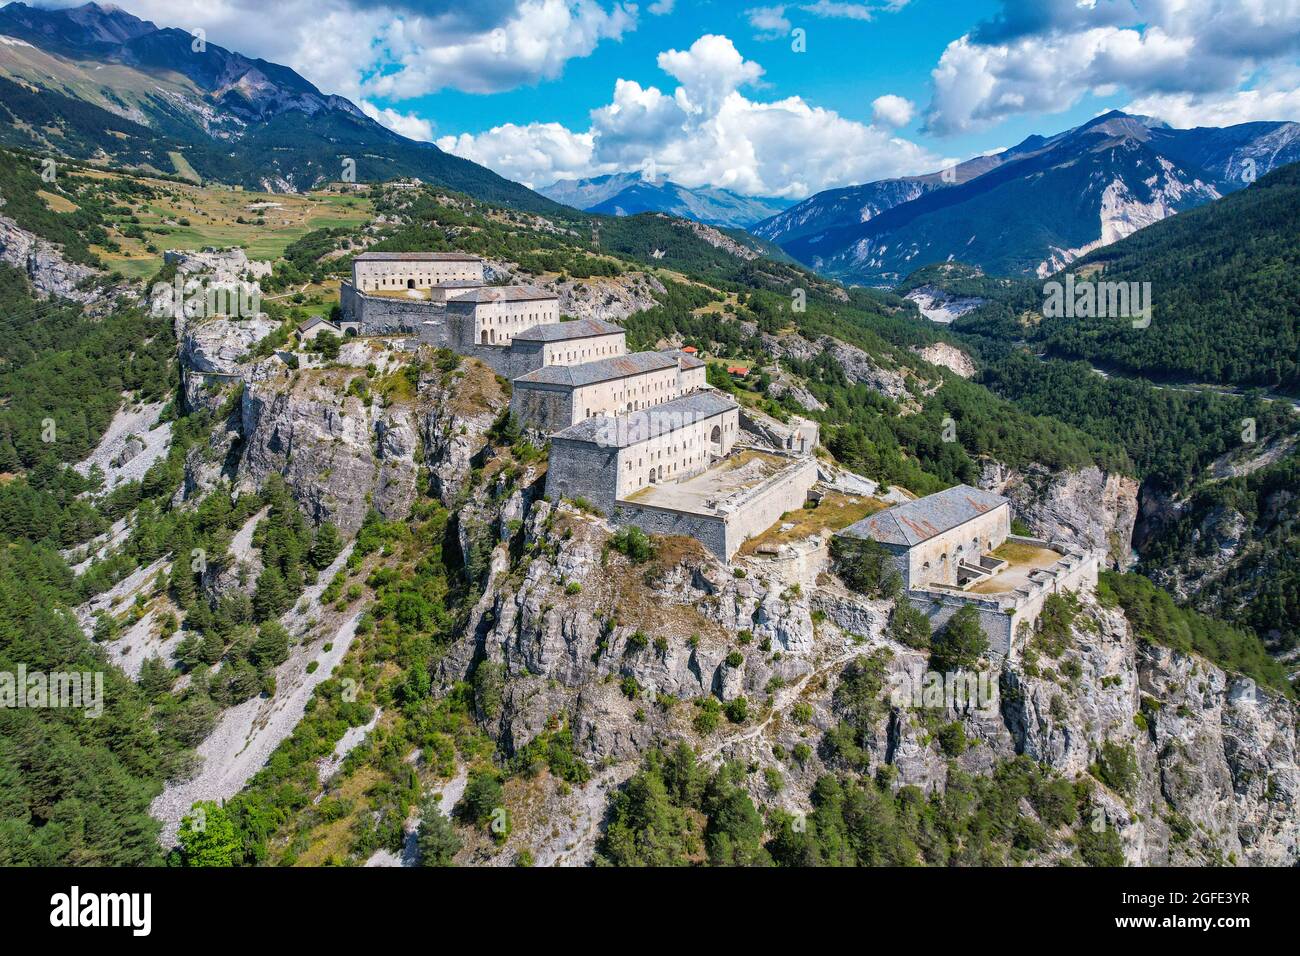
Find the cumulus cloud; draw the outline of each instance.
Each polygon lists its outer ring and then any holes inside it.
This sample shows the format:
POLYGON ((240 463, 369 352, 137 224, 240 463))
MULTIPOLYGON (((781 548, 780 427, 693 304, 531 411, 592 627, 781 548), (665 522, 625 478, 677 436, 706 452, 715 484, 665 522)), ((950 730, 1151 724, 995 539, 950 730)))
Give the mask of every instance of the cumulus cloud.
POLYGON ((358 104, 359 108, 368 116, 396 133, 414 140, 432 142, 434 138, 432 122, 412 113, 404 113, 388 108, 379 108, 369 101, 361 100, 358 104))
MULTIPOLYGON (((291 66, 324 91, 350 97, 404 99, 448 88, 478 93, 497 92, 558 77, 568 61, 589 55, 602 41, 617 40, 636 27, 637 5, 619 0, 413 0, 220 0, 130 0, 130 12, 162 26, 205 30, 209 41, 243 53, 291 66)), ((83 0, 50 0, 49 6, 78 6, 83 0)))
POLYGON ((439 138, 435 143, 439 148, 493 169, 502 175, 531 187, 543 186, 560 179, 578 178, 613 169, 601 169, 593 164, 594 145, 592 133, 575 133, 557 123, 534 123, 523 126, 509 123, 480 134, 464 134, 439 138))
POLYGON ((908 99, 892 94, 885 94, 873 100, 873 119, 875 123, 894 128, 905 126, 910 123, 915 113, 915 105, 908 99))
POLYGON ((1175 127, 1186 128, 1201 126, 1224 126, 1257 121, 1285 121, 1300 122, 1300 72, 1292 69, 1256 88, 1205 95, 1186 93, 1161 93, 1138 98, 1124 107, 1127 112, 1157 117, 1175 127))
POLYGON ((948 45, 932 73, 933 94, 926 118, 927 130, 941 134, 960 133, 992 125, 1014 114, 1064 111, 1088 94, 1111 95, 1121 87, 1139 99, 1157 97, 1172 105, 1180 97, 1191 103, 1230 94, 1261 69, 1300 50, 1300 3, 1292 0, 1003 0, 1001 13, 948 45))
POLYGON ((922 172, 941 166, 941 159, 879 125, 856 122, 794 96, 768 102, 752 99, 743 92, 762 78, 762 66, 743 57, 727 37, 709 35, 699 38, 689 49, 664 51, 657 64, 680 85, 669 92, 628 79, 618 79, 611 102, 590 112, 591 127, 581 134, 554 123, 500 126, 481 134, 439 138, 438 146, 490 167, 505 176, 536 185, 618 171, 639 171, 669 178, 688 187, 710 185, 748 194, 800 198, 827 187, 922 172))

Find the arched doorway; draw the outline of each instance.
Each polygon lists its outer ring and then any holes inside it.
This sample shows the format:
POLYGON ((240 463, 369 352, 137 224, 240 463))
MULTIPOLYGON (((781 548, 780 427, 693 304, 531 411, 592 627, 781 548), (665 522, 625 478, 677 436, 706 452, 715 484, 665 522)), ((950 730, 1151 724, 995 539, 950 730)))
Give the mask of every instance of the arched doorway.
POLYGON ((487 330, 481 331, 481 344, 487 344, 489 334, 487 330))
POLYGON ((650 484, 656 483, 656 478, 655 469, 652 467, 649 472, 648 480, 650 484))
POLYGON ((413 290, 416 288, 415 281, 412 277, 412 279, 408 279, 407 284, 407 289, 413 290))
POLYGON ((722 453, 722 431, 720 426, 715 425, 712 429, 709 437, 710 447, 710 453, 720 456, 722 453))

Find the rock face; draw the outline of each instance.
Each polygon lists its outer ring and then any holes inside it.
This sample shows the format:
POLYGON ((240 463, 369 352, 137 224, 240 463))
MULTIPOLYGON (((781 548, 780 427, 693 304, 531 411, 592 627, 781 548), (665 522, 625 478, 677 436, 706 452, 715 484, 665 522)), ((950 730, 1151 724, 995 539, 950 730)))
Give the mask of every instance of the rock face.
POLYGON ((259 488, 272 471, 282 474, 294 498, 313 522, 333 521, 345 535, 357 531, 371 506, 388 519, 408 515, 415 491, 418 445, 416 414, 413 407, 395 404, 384 408, 346 392, 351 378, 365 378, 363 371, 339 369, 292 372, 276 357, 254 365, 245 384, 240 411, 240 429, 245 443, 237 471, 237 487, 251 490, 259 488))
POLYGON ((1138 508, 1138 486, 1136 480, 1116 474, 1108 474, 1093 466, 1079 470, 1055 473, 1035 465, 1020 472, 996 462, 985 464, 979 486, 1011 498, 1014 516, 1027 524, 1037 537, 1074 543, 1086 548, 1106 550, 1112 565, 1126 568, 1131 562, 1133 530, 1138 508))
POLYGON ((543 731, 550 714, 569 714, 581 754, 591 759, 635 760, 658 734, 688 734, 686 706, 667 711, 647 705, 665 694, 678 701, 713 695, 724 701, 760 696, 774 675, 787 682, 809 672, 814 640, 809 592, 825 557, 800 563, 778 578, 738 578, 690 539, 665 539, 655 560, 640 566, 605 546, 612 529, 602 520, 562 503, 554 506, 539 499, 530 509, 522 533, 525 558, 512 568, 505 544, 496 546, 487 585, 464 638, 449 651, 440 668, 445 682, 466 679, 481 659, 498 685, 501 701, 483 714, 493 733, 513 751, 543 731), (728 654, 739 645, 742 664, 728 663, 728 654), (736 645, 736 634, 744 631, 746 644, 736 645))
POLYGON ((431 474, 432 490, 446 506, 453 507, 465 494, 474 463, 487 445, 487 432, 496 418, 509 404, 509 397, 491 370, 476 360, 466 360, 456 371, 427 373, 421 380, 419 388, 429 410, 420 418, 420 429, 431 474))
POLYGON ((184 250, 167 250, 164 255, 165 263, 177 265, 177 271, 184 274, 208 274, 214 282, 227 283, 269 276, 273 270, 272 262, 250 260, 242 248, 221 249, 207 248, 199 252, 184 250))
MULTIPOLYGON (((909 375, 907 370, 884 367, 864 350, 827 335, 812 341, 797 334, 774 335, 764 333, 762 337, 763 348, 775 359, 787 357, 808 361, 824 353, 829 354, 841 367, 850 380, 863 384, 909 407, 915 403, 908 387, 909 375)), ((929 384, 916 380, 918 385, 924 387, 929 384)))
POLYGON ((183 383, 186 403, 190 409, 206 408, 212 411, 220 407, 228 391, 243 371, 242 363, 255 345, 278 328, 278 324, 264 315, 255 318, 238 320, 223 318, 190 320, 182 318, 175 322, 181 364, 185 371, 183 383))
POLYGON ((24 272, 28 277, 37 295, 42 298, 54 296, 84 303, 95 297, 93 292, 79 290, 77 285, 95 274, 91 267, 67 261, 57 246, 21 228, 11 218, 0 216, 0 260, 24 272))
POLYGON ((554 283, 554 290, 560 297, 560 310, 563 315, 584 319, 591 318, 609 321, 621 321, 638 312, 655 307, 659 303, 655 296, 665 291, 661 282, 649 273, 631 272, 615 277, 597 277, 589 279, 572 279, 554 283))
POLYGON ((916 348, 912 349, 922 358, 932 364, 947 368, 963 378, 969 379, 974 376, 976 370, 973 362, 967 353, 956 347, 942 342, 937 342, 923 348, 916 348))

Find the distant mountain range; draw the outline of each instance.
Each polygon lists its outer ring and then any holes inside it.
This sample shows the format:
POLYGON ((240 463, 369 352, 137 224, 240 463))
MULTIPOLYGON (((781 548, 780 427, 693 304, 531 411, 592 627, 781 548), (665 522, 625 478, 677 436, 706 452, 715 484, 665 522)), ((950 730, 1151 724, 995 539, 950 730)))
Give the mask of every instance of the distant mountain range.
POLYGON ((1173 129, 1153 119, 1112 112, 1053 137, 1032 137, 1012 149, 962 164, 949 173, 883 181, 820 193, 752 227, 753 233, 778 244, 796 259, 831 276, 855 283, 890 286, 924 265, 953 261, 968 263, 992 275, 1046 275, 1088 253, 1180 211, 1199 206, 1245 186, 1279 166, 1300 160, 1300 123, 1252 123, 1226 128, 1173 129))
POLYGON ((479 165, 399 135, 371 119, 346 98, 324 94, 290 68, 237 54, 178 29, 161 29, 122 10, 92 3, 77 8, 53 10, 12 3, 0 8, 0 144, 84 158, 103 157, 147 171, 192 177, 274 191, 302 190, 343 178, 345 160, 354 159, 357 182, 413 176, 494 202, 535 211, 560 211, 553 202, 479 165))
POLYGON ((639 173, 619 173, 586 179, 558 181, 537 191, 550 199, 590 212, 621 216, 647 212, 661 212, 724 228, 746 228, 789 207, 793 201, 775 198, 747 197, 725 189, 707 187, 689 188, 665 179, 647 180, 639 173))

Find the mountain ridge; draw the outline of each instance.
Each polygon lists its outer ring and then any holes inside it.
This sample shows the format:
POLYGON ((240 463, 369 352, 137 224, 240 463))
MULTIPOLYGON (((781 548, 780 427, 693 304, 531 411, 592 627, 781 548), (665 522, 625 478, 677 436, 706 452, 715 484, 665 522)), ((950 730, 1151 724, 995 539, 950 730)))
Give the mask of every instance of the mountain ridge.
POLYGON ((707 225, 729 228, 748 228, 790 206, 794 202, 777 198, 751 197, 717 187, 687 187, 667 179, 647 179, 640 173, 630 172, 573 180, 560 180, 537 190, 544 196, 585 211, 611 215, 633 215, 643 212, 661 212, 692 219, 707 225))
POLYGON ((983 171, 962 164, 936 183, 934 174, 821 193, 754 227, 754 233, 775 242, 801 262, 846 281, 889 285, 925 265, 946 261, 964 261, 991 274, 1043 276, 1146 225, 1236 190, 1284 163, 1300 158, 1300 123, 1258 123, 1220 129, 1177 130, 1155 119, 1112 111, 1052 137, 1033 137, 993 157, 983 171), (856 199, 884 194, 885 203, 853 209, 856 199), (897 183, 912 183, 909 189, 894 195, 884 188, 897 183))
POLYGON ((53 149, 77 159, 105 158, 148 172, 183 175, 191 172, 209 180, 269 191, 300 191, 345 178, 346 160, 354 160, 356 182, 372 182, 413 176, 478 197, 534 212, 561 213, 564 207, 479 165, 388 130, 344 97, 326 94, 288 67, 241 55, 178 29, 164 29, 121 10, 92 3, 76 8, 47 10, 16 2, 0 8, 0 35, 11 39, 0 47, 0 142, 6 145, 42 150, 53 149))

